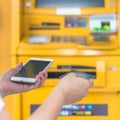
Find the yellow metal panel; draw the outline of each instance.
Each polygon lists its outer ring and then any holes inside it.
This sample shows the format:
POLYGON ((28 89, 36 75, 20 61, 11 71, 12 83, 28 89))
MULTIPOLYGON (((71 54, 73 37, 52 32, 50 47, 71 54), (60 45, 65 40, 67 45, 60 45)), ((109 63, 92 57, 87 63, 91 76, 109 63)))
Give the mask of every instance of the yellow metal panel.
POLYGON ((23 13, 22 10, 23 5, 22 7, 23 3, 23 0, 12 0, 12 43, 11 41, 12 47, 12 55, 16 55, 17 51, 18 46, 19 48, 19 44, 22 34, 23 36, 23 28, 22 30, 23 26, 22 21, 23 21, 22 17, 23 13))
MULTIPOLYGON (((18 63, 16 55, 18 46, 19 46, 20 39, 23 32, 21 31, 22 27, 21 22, 22 24, 22 13, 23 15, 22 8, 23 0, 12 0, 12 44, 11 42, 12 48, 12 66, 13 66, 17 65, 15 64, 18 63)), ((12 110, 13 120, 21 120, 21 115, 20 117, 21 113, 21 109, 20 106, 21 108, 20 99, 20 95, 18 94, 19 95, 14 95, 13 98, 13 104, 14 102, 13 107, 13 112, 12 110)))
MULTIPOLYGON (((78 70, 86 72, 96 72, 97 80, 95 80, 95 84, 96 88, 97 86, 101 87, 105 86, 106 81, 105 76, 106 72, 105 74, 106 71, 104 70, 106 69, 105 66, 105 62, 103 61, 99 61, 99 59, 95 59, 93 58, 89 63, 88 61, 85 56, 85 58, 83 57, 75 57, 77 58, 73 57, 75 58, 71 57, 53 57, 54 61, 54 62, 50 68, 49 67, 49 71, 51 71, 56 72, 56 71, 60 72, 64 71, 66 72, 70 70, 71 69, 58 69, 56 68, 60 65, 64 65, 63 66, 65 65, 70 66, 74 65, 72 66, 76 65, 77 66, 87 66, 96 67, 96 70, 85 69, 81 70, 83 69, 78 69, 78 70)), ((52 80, 48 82, 45 84, 48 86, 50 86, 54 84, 54 87, 58 81, 59 80, 52 80)), ((19 56, 18 61, 27 61, 27 58, 29 57, 20 57, 19 56)), ((37 57, 36 56, 33 56, 33 57, 37 57)), ((38 57, 39 57, 41 56, 37 56, 38 57)))
MULTIPOLYGON (((90 92, 88 96, 81 101, 74 104, 101 104, 99 105, 103 104, 107 104, 108 106, 108 115, 106 116, 69 116, 58 117, 58 120, 74 120, 74 119, 78 120, 82 119, 83 120, 91 120, 89 119, 96 120, 111 120, 116 119, 114 120, 119 120, 118 115, 118 111, 119 113, 118 108, 119 108, 118 105, 118 97, 117 93, 103 92, 98 93, 94 91, 95 92, 90 92)), ((50 92, 51 92, 52 88, 47 88, 43 87, 37 90, 22 94, 22 102, 23 102, 22 106, 24 110, 23 117, 23 119, 26 119, 31 113, 31 105, 38 105, 42 104, 50 92)))
MULTIPOLYGON (((120 93, 118 93, 118 111, 120 110, 120 93)), ((118 112, 119 119, 120 119, 120 114, 118 112)))
POLYGON ((11 40, 11 25, 10 27, 11 23, 11 4, 10 0, 9 2, 6 0, 4 1, 0 1, 0 67, 1 65, 0 70, 0 74, 1 74, 6 71, 6 70, 10 68, 11 58, 11 44, 10 46, 11 40), (8 4, 8 6, 5 5, 8 4))
MULTIPOLYGON (((120 21, 119 23, 120 19, 120 0, 118 0, 118 5, 117 3, 118 9, 118 26, 120 26, 120 21)), ((120 27, 118 27, 118 32, 119 30, 118 35, 118 39, 120 40, 120 27)), ((119 47, 120 45, 120 41, 119 42, 119 47)))
MULTIPOLYGON (((10 46, 11 42, 11 1, 5 0, 0 0, 0 75, 1 75, 11 67, 11 44, 10 46)), ((6 107, 8 111, 10 114, 11 116, 12 114, 12 109, 13 103, 12 99, 13 100, 11 96, 7 96, 9 97, 4 98, 5 104, 6 102, 6 107)))
MULTIPOLYGON (((96 85, 94 86, 103 87, 103 86, 110 87, 115 87, 119 88, 120 84, 117 84, 120 82, 119 79, 120 65, 119 60, 120 62, 120 57, 114 56, 110 57, 112 56, 102 57, 93 57, 95 56, 88 57, 90 56, 82 57, 77 57, 77 56, 73 58, 74 57, 67 56, 69 57, 63 57, 55 56, 57 57, 49 56, 38 56, 32 55, 34 56, 30 56, 22 57, 24 56, 18 57, 18 61, 22 61, 25 62, 31 57, 43 57, 43 58, 45 57, 54 59, 54 61, 50 68, 49 67, 49 71, 53 71, 54 72, 58 71, 58 72, 62 71, 66 72, 70 70, 71 69, 57 69, 57 66, 60 65, 76 65, 91 66, 95 66, 96 68, 96 72, 95 70, 97 78, 98 79, 96 79, 94 84, 96 85), (89 62, 88 60, 89 58, 89 62)), ((57 79, 53 79, 55 80, 51 80, 45 83, 46 86, 55 86, 58 81, 57 79)), ((82 71, 90 71, 94 72, 94 70, 85 69, 82 71)))
MULTIPOLYGON (((94 87, 89 91, 89 95, 82 101, 76 104, 108 104, 108 116, 83 116, 59 117, 58 120, 72 120, 76 119, 89 120, 89 119, 94 120, 119 120, 120 118, 118 111, 119 107, 119 99, 118 94, 120 90, 120 83, 119 79, 120 67, 120 48, 119 50, 120 44, 120 28, 117 29, 117 32, 108 35, 108 41, 104 42, 105 41, 95 42, 94 35, 90 31, 89 24, 89 19, 91 15, 106 14, 117 14, 117 20, 119 26, 120 16, 120 0, 105 0, 105 6, 102 8, 80 8, 81 14, 77 16, 72 16, 56 15, 56 8, 35 8, 35 0, 12 0, 13 4, 12 13, 13 13, 12 20, 12 62, 12 66, 21 61, 25 62, 32 57, 37 57, 50 58, 54 59, 54 62, 47 72, 66 72, 72 69, 58 69, 58 65, 69 65, 67 66, 76 65, 81 65, 94 66, 97 68, 94 70, 86 69, 78 70, 85 72, 96 72, 96 78, 94 81, 94 87), (86 28, 79 27, 73 28, 74 27, 66 28, 65 25, 65 21, 66 17, 79 18, 87 18, 87 24, 86 28), (44 44, 29 44, 28 41, 31 35, 49 35, 50 37, 48 42, 44 44), (85 42, 88 44, 80 44, 74 41, 72 42, 53 42, 53 37, 65 38, 69 37, 73 38, 77 36, 85 38, 85 42), (52 31, 50 26, 41 26, 45 22, 55 23, 57 22, 60 26, 52 26, 52 31), (31 5, 28 7, 25 6, 25 2, 31 2, 31 5), (113 2, 113 6, 109 5, 113 2)), ((43 87, 34 91, 14 96, 14 109, 16 112, 14 115, 14 120, 26 119, 30 114, 30 104, 42 104, 54 86, 59 82, 59 78, 48 78, 43 87)))

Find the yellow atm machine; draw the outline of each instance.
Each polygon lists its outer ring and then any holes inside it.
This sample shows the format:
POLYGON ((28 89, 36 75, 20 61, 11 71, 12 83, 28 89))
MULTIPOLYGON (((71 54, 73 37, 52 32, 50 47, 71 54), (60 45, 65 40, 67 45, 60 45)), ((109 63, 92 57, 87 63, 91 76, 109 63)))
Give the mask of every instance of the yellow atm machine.
POLYGON ((53 88, 59 81, 58 77, 62 74, 74 69, 77 70, 95 75, 94 86, 89 92, 88 96, 81 101, 70 105, 64 106, 58 116, 58 120, 120 120, 120 57, 120 29, 119 25, 120 21, 120 0, 55 0, 12 0, 12 60, 14 65, 21 61, 26 62, 30 57, 50 58, 54 59, 54 63, 52 65, 48 70, 48 78, 45 83, 43 87, 36 90, 25 93, 20 94, 13 97, 13 114, 14 120, 24 120, 36 110, 38 106, 42 104, 53 88))

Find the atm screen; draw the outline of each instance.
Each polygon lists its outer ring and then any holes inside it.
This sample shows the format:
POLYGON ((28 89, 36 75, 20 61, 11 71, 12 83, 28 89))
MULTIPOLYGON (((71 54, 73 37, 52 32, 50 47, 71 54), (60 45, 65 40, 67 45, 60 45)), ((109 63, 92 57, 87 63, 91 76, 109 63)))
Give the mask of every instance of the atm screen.
POLYGON ((43 7, 46 8, 51 7, 55 8, 60 7, 104 7, 105 2, 104 1, 106 0, 36 0, 36 7, 39 8, 41 7, 42 9, 43 7))

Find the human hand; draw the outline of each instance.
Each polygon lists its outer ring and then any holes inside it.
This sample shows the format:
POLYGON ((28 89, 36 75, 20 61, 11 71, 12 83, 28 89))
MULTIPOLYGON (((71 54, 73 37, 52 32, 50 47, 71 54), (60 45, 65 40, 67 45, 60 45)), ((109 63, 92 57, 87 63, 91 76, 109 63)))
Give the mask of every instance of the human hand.
POLYGON ((70 104, 78 101, 84 98, 88 93, 88 89, 92 87, 93 83, 93 82, 92 80, 88 80, 84 78, 83 78, 78 75, 74 73, 71 73, 62 78, 56 87, 61 91, 62 91, 63 96, 64 100, 64 104, 70 104))
POLYGON ((34 89, 40 87, 44 82, 46 78, 47 80, 48 73, 47 75, 47 71, 41 72, 38 73, 40 74, 36 75, 37 82, 33 84, 21 83, 17 83, 10 81, 10 77, 14 75, 17 71, 21 69, 23 65, 22 63, 19 63, 17 66, 9 70, 3 74, 0 78, 0 94, 3 98, 4 97, 8 95, 18 93, 23 92, 34 89))

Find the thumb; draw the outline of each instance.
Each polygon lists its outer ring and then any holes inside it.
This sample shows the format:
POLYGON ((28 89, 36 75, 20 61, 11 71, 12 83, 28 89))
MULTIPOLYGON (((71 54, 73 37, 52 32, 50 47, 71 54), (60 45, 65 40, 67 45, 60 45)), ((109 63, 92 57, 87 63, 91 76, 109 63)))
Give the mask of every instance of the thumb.
POLYGON ((11 76, 18 72, 23 66, 23 63, 21 62, 19 63, 13 68, 9 70, 8 71, 7 73, 11 76))
POLYGON ((90 89, 94 84, 93 80, 89 80, 89 84, 90 88, 89 86, 90 89))

